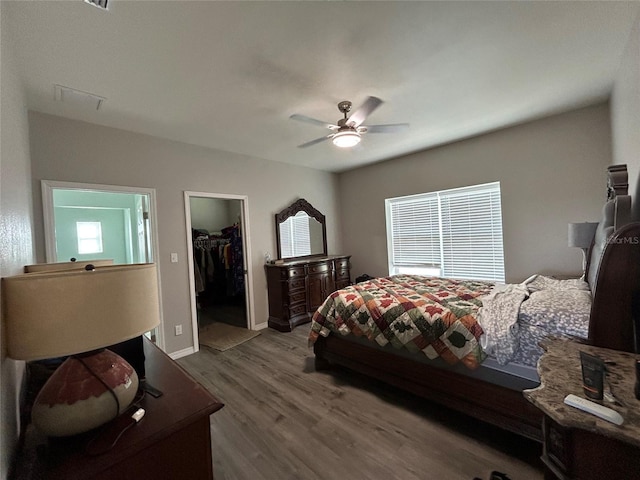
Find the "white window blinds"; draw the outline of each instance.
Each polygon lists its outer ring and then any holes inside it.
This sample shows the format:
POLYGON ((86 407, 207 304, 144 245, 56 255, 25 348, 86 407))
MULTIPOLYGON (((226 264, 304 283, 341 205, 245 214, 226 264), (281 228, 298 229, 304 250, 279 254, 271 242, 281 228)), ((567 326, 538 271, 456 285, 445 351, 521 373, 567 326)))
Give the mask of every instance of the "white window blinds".
POLYGON ((410 197, 403 201, 394 201, 390 204, 393 234, 392 239, 392 247, 394 264, 400 266, 440 266, 441 262, 438 197, 434 195, 427 194, 418 198, 410 197))
POLYGON ((279 226, 280 230, 281 254, 282 258, 311 255, 311 246, 309 230, 309 224, 310 218, 305 212, 299 212, 294 216, 289 218, 279 226))
POLYGON ((309 217, 303 212, 299 212, 293 218, 293 237, 292 241, 293 245, 293 252, 294 256, 299 256, 310 255, 311 251, 309 229, 309 217))
POLYGON ((397 273, 406 267, 438 266, 442 277, 499 281, 504 283, 504 262, 502 232, 500 183, 487 184, 386 200, 387 222, 387 233, 389 245, 389 274, 397 273))

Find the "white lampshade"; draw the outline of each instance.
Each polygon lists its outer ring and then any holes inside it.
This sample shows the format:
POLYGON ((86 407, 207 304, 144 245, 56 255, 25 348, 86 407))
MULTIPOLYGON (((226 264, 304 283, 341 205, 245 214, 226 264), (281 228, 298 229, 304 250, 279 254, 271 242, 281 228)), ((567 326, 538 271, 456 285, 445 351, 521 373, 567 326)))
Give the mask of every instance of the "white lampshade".
POLYGON ((347 148, 352 147, 356 145, 360 142, 361 138, 359 134, 354 130, 346 130, 337 132, 334 136, 332 140, 333 144, 341 148, 347 148))
POLYGON ((592 244, 598 223, 594 222, 584 222, 580 223, 568 223, 568 247, 574 247, 588 249, 592 244))
POLYGON ((93 271, 80 270, 31 273, 2 279, 8 356, 15 359, 34 360, 58 357, 89 351, 136 337, 152 329, 159 324, 159 306, 156 268, 154 264, 137 264, 97 267, 93 271))

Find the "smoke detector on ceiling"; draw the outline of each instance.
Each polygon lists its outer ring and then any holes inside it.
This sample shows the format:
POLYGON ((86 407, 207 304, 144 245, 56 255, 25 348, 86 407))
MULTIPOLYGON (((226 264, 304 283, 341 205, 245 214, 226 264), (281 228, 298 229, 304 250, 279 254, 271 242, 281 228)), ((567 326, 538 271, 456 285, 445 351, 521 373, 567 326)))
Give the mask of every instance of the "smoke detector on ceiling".
POLYGON ((85 92, 68 87, 56 84, 54 87, 55 100, 58 101, 82 107, 87 107, 96 110, 100 109, 101 105, 106 99, 106 98, 87 92, 85 92))
POLYGON ((85 2, 86 3, 97 7, 103 10, 108 10, 108 0, 84 0, 85 2))

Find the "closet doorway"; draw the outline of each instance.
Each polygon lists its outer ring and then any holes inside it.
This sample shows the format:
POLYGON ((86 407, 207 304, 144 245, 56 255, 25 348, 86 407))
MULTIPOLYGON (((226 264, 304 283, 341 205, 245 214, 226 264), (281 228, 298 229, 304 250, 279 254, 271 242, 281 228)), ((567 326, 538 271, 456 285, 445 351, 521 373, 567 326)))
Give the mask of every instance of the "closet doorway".
POLYGON ((247 267, 250 257, 249 247, 248 212, 248 200, 247 196, 196 192, 185 192, 185 208, 187 232, 187 240, 190 280, 192 329, 194 333, 194 350, 199 351, 199 330, 217 322, 247 329, 253 329, 253 310, 251 269, 247 267))

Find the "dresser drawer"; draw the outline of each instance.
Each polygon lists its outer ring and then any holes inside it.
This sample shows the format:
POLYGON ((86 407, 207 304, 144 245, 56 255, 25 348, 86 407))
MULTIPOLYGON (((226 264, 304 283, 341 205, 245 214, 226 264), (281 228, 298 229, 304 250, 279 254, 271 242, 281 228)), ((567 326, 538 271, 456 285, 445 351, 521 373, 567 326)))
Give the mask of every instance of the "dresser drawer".
POLYGON ((288 284, 288 288, 290 293, 305 289, 305 280, 304 276, 299 276, 301 277, 295 277, 289 280, 288 284))
POLYGON ((306 314, 307 310, 306 303, 302 303, 302 304, 292 306, 288 309, 289 311, 289 317, 290 319, 300 315, 306 314))
POLYGON ((344 258, 342 259, 337 259, 335 260, 336 270, 347 269, 348 271, 349 267, 349 260, 348 258, 344 258))
POLYGON ((330 268, 328 263, 321 263, 317 264, 312 264, 308 265, 308 270, 309 274, 314 274, 327 272, 331 269, 330 268))
POLYGON ((306 302, 306 290, 302 290, 294 293, 290 293, 289 298, 289 305, 292 305, 291 306, 306 302))
POLYGON ((336 279, 339 280, 349 280, 350 276, 350 271, 347 269, 338 269, 336 273, 336 279))
POLYGON ((291 278, 295 278, 300 277, 304 278, 305 274, 305 270, 304 265, 300 265, 302 266, 297 266, 288 268, 287 270, 283 270, 283 273, 286 277, 291 278))

